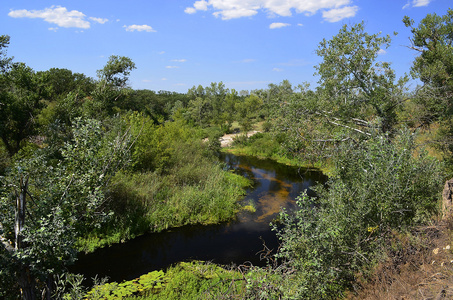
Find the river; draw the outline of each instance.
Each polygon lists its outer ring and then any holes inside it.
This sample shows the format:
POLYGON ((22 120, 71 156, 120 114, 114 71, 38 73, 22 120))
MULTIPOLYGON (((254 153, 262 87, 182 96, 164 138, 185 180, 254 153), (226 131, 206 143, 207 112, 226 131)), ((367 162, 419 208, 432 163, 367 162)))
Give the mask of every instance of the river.
POLYGON ((230 154, 222 154, 222 159, 226 164, 226 168, 234 169, 237 173, 251 179, 254 184, 248 190, 243 202, 248 203, 253 202, 256 207, 256 212, 252 213, 246 211, 240 212, 235 220, 221 224, 205 226, 199 225, 182 227, 158 233, 149 233, 126 242, 101 249, 89 254, 79 254, 78 261, 69 271, 84 274, 86 278, 93 278, 96 274, 100 277, 108 276, 110 281, 116 281, 131 280, 151 271, 165 268, 180 261, 197 260, 211 261, 218 264, 241 264, 248 261, 254 265, 265 265, 257 253, 263 250, 263 240, 267 247, 274 250, 278 248, 278 240, 270 228, 269 223, 278 213, 282 207, 292 209, 296 206, 295 199, 305 188, 311 193, 309 188, 317 182, 322 182, 326 180, 325 176, 316 171, 282 165, 270 160, 261 160, 253 157, 237 156, 230 154))

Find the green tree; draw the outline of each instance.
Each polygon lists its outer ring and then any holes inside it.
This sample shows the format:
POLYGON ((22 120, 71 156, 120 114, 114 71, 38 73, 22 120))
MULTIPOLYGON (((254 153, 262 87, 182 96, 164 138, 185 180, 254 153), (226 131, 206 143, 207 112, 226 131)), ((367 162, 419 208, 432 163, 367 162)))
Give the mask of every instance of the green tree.
POLYGON ((245 134, 252 129, 252 122, 253 118, 256 118, 261 106, 263 102, 261 98, 254 94, 253 94, 240 101, 235 104, 235 108, 237 113, 237 117, 240 125, 243 132, 245 134))
POLYGON ((85 102, 84 105, 85 113, 90 117, 98 118, 113 114, 117 106, 121 107, 121 101, 130 94, 130 90, 127 84, 129 77, 131 71, 136 68, 135 63, 128 57, 112 55, 104 67, 96 72, 97 73, 99 80, 94 91, 85 102))
POLYGON ((212 107, 212 111, 210 117, 211 123, 217 125, 221 126, 225 124, 226 119, 223 119, 225 110, 225 98, 229 91, 222 82, 216 83, 212 82, 209 87, 205 87, 206 94, 209 102, 212 107))
POLYGON ((428 14, 425 18, 421 20, 417 27, 414 27, 414 21, 406 16, 403 20, 405 26, 410 28, 413 35, 411 39, 411 45, 409 48, 414 50, 419 53, 414 62, 412 68, 412 75, 420 79, 423 83, 428 84, 443 90, 453 90, 453 81, 452 77, 453 71, 453 9, 448 9, 447 13, 443 16, 439 16, 436 14, 428 14))
POLYGON ((381 51, 390 46, 391 38, 380 34, 367 34, 363 23, 352 25, 344 25, 337 34, 329 40, 323 39, 316 52, 322 59, 321 63, 315 67, 319 78, 319 85, 315 91, 310 90, 308 85, 300 85, 294 88, 287 82, 269 87, 269 104, 278 109, 270 113, 277 122, 280 131, 287 135, 284 147, 297 156, 301 156, 313 162, 317 162, 323 157, 329 157, 341 143, 350 140, 358 142, 368 139, 375 135, 380 135, 387 139, 391 138, 398 122, 397 113, 407 99, 405 83, 408 81, 406 76, 397 80, 396 76, 389 63, 380 61, 379 56, 381 51))
POLYGON ((49 89, 49 96, 47 100, 55 101, 65 97, 68 93, 73 92, 79 94, 80 99, 86 97, 94 90, 95 84, 94 80, 80 73, 74 73, 70 70, 66 69, 52 68, 46 71, 38 72, 37 71, 37 75, 43 77, 43 81, 45 82, 49 89))
POLYGON ((131 71, 136 68, 135 63, 128 57, 112 55, 109 59, 106 65, 101 69, 97 71, 97 75, 104 85, 110 85, 119 88, 123 88, 127 87, 128 76, 129 76, 131 71))
POLYGON ((72 71, 65 69, 52 68, 46 71, 37 72, 36 75, 45 87, 45 93, 40 101, 43 107, 37 118, 40 129, 40 134, 45 135, 47 125, 57 122, 70 126, 72 121, 77 117, 82 115, 82 105, 85 99, 94 91, 95 85, 94 80, 80 73, 73 73, 72 71))
POLYGON ((316 67, 319 77, 320 91, 319 96, 320 108, 315 112, 332 125, 339 126, 358 133, 370 135, 370 128, 384 134, 391 133, 396 122, 396 109, 404 100, 404 86, 407 81, 406 76, 396 80, 396 76, 389 63, 377 60, 381 50, 387 49, 390 45, 391 39, 389 35, 385 36, 378 34, 368 34, 365 30, 363 22, 352 26, 344 25, 337 35, 331 39, 322 41, 316 53, 322 58, 322 62, 316 67))
MULTIPOLYGON (((37 293, 45 290, 49 298, 52 294, 53 277, 64 272, 64 267, 74 261, 76 252, 74 244, 77 238, 102 224, 109 216, 107 201, 104 192, 111 176, 128 160, 129 134, 119 134, 113 139, 108 138, 109 134, 102 129, 100 121, 77 119, 72 126, 72 139, 65 143, 61 152, 64 159, 56 161, 48 157, 47 148, 40 149, 29 159, 16 162, 11 172, 4 178, 0 195, 0 259, 2 267, 0 274, 0 293, 11 291, 17 295, 20 289, 23 299, 36 299, 37 293), (12 278, 16 279, 12 286, 4 286, 12 278)), ((8 293, 0 296, 7 297, 8 293)))
POLYGON ((12 59, 11 57, 7 57, 7 48, 10 42, 10 36, 6 35, 0 35, 0 73, 4 73, 8 70, 11 65, 12 59))
POLYGON ((189 113, 194 121, 201 127, 203 127, 209 124, 209 122, 212 110, 212 106, 208 99, 200 97, 196 97, 196 98, 189 101, 188 110, 189 113))
POLYGON ((13 63, 6 72, 0 74, 0 82, 1 86, 0 95, 0 136, 10 156, 18 152, 21 147, 21 143, 36 133, 36 118, 39 113, 42 106, 41 100, 45 91, 45 85, 31 68, 22 63, 13 63))
POLYGON ((447 13, 441 17, 436 14, 428 14, 416 27, 414 21, 407 16, 402 20, 406 26, 411 29, 412 35, 410 48, 419 54, 415 59, 411 69, 411 73, 414 78, 419 78, 423 84, 420 95, 414 99, 421 107, 421 112, 419 118, 421 124, 430 124, 434 122, 439 122, 441 126, 441 132, 436 144, 448 146, 443 149, 448 149, 450 153, 450 157, 453 150, 453 143, 451 138, 453 131, 453 119, 452 119, 453 107, 452 103, 453 95, 453 9, 448 9, 447 13))
POLYGON ((240 101, 240 98, 237 91, 233 89, 226 94, 223 105, 224 107, 221 118, 222 122, 221 127, 222 131, 224 134, 229 133, 230 130, 232 126, 233 121, 235 120, 236 114, 236 109, 235 105, 240 101))

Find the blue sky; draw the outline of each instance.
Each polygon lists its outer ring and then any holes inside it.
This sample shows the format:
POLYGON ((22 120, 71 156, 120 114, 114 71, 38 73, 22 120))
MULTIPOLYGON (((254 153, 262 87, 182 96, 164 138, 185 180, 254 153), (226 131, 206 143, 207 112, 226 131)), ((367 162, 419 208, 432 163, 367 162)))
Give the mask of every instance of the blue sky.
POLYGON ((305 82, 316 85, 317 78, 313 77, 314 67, 321 61, 314 52, 323 38, 328 39, 337 33, 342 25, 357 23, 363 20, 369 33, 391 34, 395 31, 399 33, 393 40, 392 45, 378 58, 391 62, 399 77, 409 70, 416 53, 408 49, 410 30, 405 28, 401 20, 406 14, 417 22, 429 13, 445 14, 448 8, 453 6, 451 0, 189 0, 129 0, 125 1, 83 0, 74 1, 64 0, 2 0, 0 4, 0 33, 12 36, 7 56, 14 56, 15 61, 25 63, 36 71, 47 70, 54 67, 67 69, 95 77, 96 71, 104 66, 111 54, 130 57, 138 67, 130 75, 131 88, 185 92, 194 85, 208 86, 211 82, 223 82, 229 89, 246 90, 266 88, 269 83, 277 84, 286 79, 295 85, 305 82))

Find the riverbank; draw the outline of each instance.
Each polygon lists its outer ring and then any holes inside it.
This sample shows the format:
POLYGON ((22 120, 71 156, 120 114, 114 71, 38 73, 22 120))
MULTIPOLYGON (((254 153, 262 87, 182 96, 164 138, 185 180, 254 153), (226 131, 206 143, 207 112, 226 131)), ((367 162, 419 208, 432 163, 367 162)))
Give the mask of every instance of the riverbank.
POLYGON ((100 248, 129 240, 149 232, 157 232, 186 225, 203 224, 215 224, 232 219, 241 208, 238 204, 238 200, 242 199, 246 189, 252 183, 247 179, 228 171, 223 170, 220 165, 206 161, 199 161, 176 168, 164 175, 153 172, 131 173, 118 173, 113 177, 109 195, 117 204, 113 209, 111 221, 102 228, 88 233, 78 240, 77 247, 79 251, 88 253, 100 248))
POLYGON ((269 133, 256 130, 247 132, 247 137, 243 134, 239 133, 233 134, 228 134, 223 136, 218 140, 221 142, 222 152, 227 153, 231 153, 235 155, 248 156, 256 157, 260 159, 270 159, 282 164, 314 170, 318 170, 327 175, 331 174, 332 170, 332 166, 329 161, 330 160, 311 162, 295 157, 290 157, 280 144, 277 138, 269 133))
MULTIPOLYGON (((238 136, 243 135, 243 133, 234 133, 230 134, 226 134, 219 139, 222 148, 228 147, 232 146, 234 141, 238 136)), ((250 137, 260 132, 261 131, 254 130, 246 133, 246 137, 250 137)))

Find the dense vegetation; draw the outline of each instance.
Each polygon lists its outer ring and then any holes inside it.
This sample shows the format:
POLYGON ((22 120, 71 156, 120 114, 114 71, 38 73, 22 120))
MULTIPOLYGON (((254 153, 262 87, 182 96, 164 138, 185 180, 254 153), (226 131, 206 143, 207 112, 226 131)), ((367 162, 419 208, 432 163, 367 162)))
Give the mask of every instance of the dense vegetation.
POLYGON ((252 92, 229 90, 222 82, 192 88, 185 94, 129 89, 128 76, 136 66, 130 58, 112 55, 95 79, 63 69, 37 72, 7 56, 10 36, 0 36, 0 172, 2 184, 0 189, 0 297, 8 299, 36 299, 39 293, 52 298, 80 299, 85 296, 94 299, 121 297, 155 299, 203 298, 228 299, 336 299, 355 285, 358 277, 367 280, 388 249, 390 237, 396 232, 405 233, 415 226, 428 223, 438 213, 440 188, 452 167, 452 137, 453 10, 448 10, 445 16, 429 15, 417 25, 407 16, 403 21, 413 34, 409 48, 418 53, 410 74, 422 84, 412 91, 407 88, 408 76, 397 78, 389 63, 378 60, 380 50, 391 45, 391 36, 366 33, 364 24, 346 25, 331 40, 322 40, 316 52, 323 60, 316 68, 320 84, 313 90, 305 83, 294 88, 288 81, 252 92), (180 264, 164 272, 153 272, 130 282, 98 285, 87 294, 80 285, 81 277, 67 273, 65 267, 75 260, 77 251, 91 251, 97 247, 129 239, 143 233, 194 223, 205 224, 221 222, 233 217, 239 208, 236 203, 248 181, 223 169, 215 156, 221 148, 217 138, 239 127, 243 135, 237 138, 235 151, 299 164, 312 165, 328 169, 330 178, 326 185, 317 187, 317 198, 310 198, 304 193, 298 198, 299 210, 292 212, 283 211, 273 228, 281 241, 280 251, 269 258, 268 268, 244 267, 234 271, 203 263, 180 264), (249 137, 245 134, 258 124, 261 133, 249 137))

